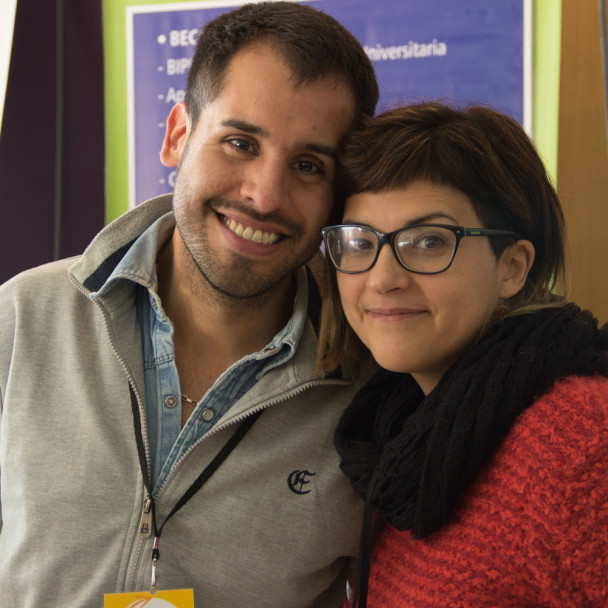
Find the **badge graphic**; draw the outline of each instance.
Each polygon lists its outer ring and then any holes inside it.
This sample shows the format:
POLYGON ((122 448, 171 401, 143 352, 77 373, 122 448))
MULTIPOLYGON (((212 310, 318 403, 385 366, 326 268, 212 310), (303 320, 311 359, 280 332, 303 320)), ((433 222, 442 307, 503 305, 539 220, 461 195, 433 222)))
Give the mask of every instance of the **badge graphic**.
POLYGON ((290 490, 296 494, 302 495, 310 493, 312 489, 304 489, 310 482, 310 478, 316 475, 316 473, 312 473, 307 470, 295 470, 288 476, 288 485, 290 490))
POLYGON ((128 606, 128 608, 144 608, 142 607, 151 608, 179 608, 171 603, 165 600, 160 598, 153 597, 151 598, 144 598, 137 600, 128 606))

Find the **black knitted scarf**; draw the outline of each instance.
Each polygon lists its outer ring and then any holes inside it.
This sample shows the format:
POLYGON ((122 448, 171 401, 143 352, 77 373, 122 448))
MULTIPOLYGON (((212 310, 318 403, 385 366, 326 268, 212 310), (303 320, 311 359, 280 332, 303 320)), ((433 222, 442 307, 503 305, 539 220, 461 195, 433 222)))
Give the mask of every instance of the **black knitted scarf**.
POLYGON ((533 313, 508 318, 496 325, 447 372, 432 392, 425 396, 410 375, 379 371, 356 396, 341 418, 335 436, 335 445, 341 457, 342 468, 359 494, 365 499, 373 472, 376 476, 369 498, 385 520, 399 530, 411 529, 417 538, 428 536, 445 523, 456 500, 484 466, 519 415, 557 380, 570 375, 608 375, 608 324, 599 330, 596 319, 588 312, 569 304, 559 308, 546 308, 533 313))

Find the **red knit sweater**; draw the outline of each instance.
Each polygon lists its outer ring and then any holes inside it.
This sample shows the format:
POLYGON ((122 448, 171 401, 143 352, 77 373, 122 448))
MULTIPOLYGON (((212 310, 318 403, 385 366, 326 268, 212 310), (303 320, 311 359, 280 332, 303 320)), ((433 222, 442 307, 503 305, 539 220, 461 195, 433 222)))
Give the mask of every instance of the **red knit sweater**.
POLYGON ((372 557, 368 601, 368 608, 528 608, 608 607, 608 378, 571 378, 558 383, 520 417, 491 461, 462 499, 447 526, 426 539, 416 541, 410 532, 400 532, 386 525, 376 540, 372 557))

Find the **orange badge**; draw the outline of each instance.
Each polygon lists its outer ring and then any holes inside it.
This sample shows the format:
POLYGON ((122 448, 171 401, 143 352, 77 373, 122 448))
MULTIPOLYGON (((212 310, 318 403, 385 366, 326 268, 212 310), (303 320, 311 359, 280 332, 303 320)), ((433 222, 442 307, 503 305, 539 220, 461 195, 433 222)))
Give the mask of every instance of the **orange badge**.
POLYGON ((194 608, 194 598, 193 589, 179 589, 175 590, 170 590, 158 591, 154 594, 147 592, 124 593, 108 594, 104 595, 104 608, 194 608))

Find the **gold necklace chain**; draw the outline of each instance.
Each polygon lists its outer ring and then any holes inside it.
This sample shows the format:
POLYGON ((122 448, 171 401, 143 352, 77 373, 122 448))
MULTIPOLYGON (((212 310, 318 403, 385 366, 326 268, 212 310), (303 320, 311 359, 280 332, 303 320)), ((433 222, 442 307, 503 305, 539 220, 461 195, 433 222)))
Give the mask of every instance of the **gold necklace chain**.
POLYGON ((188 397, 184 394, 181 395, 182 400, 189 404, 193 405, 195 408, 198 404, 198 402, 188 397))

